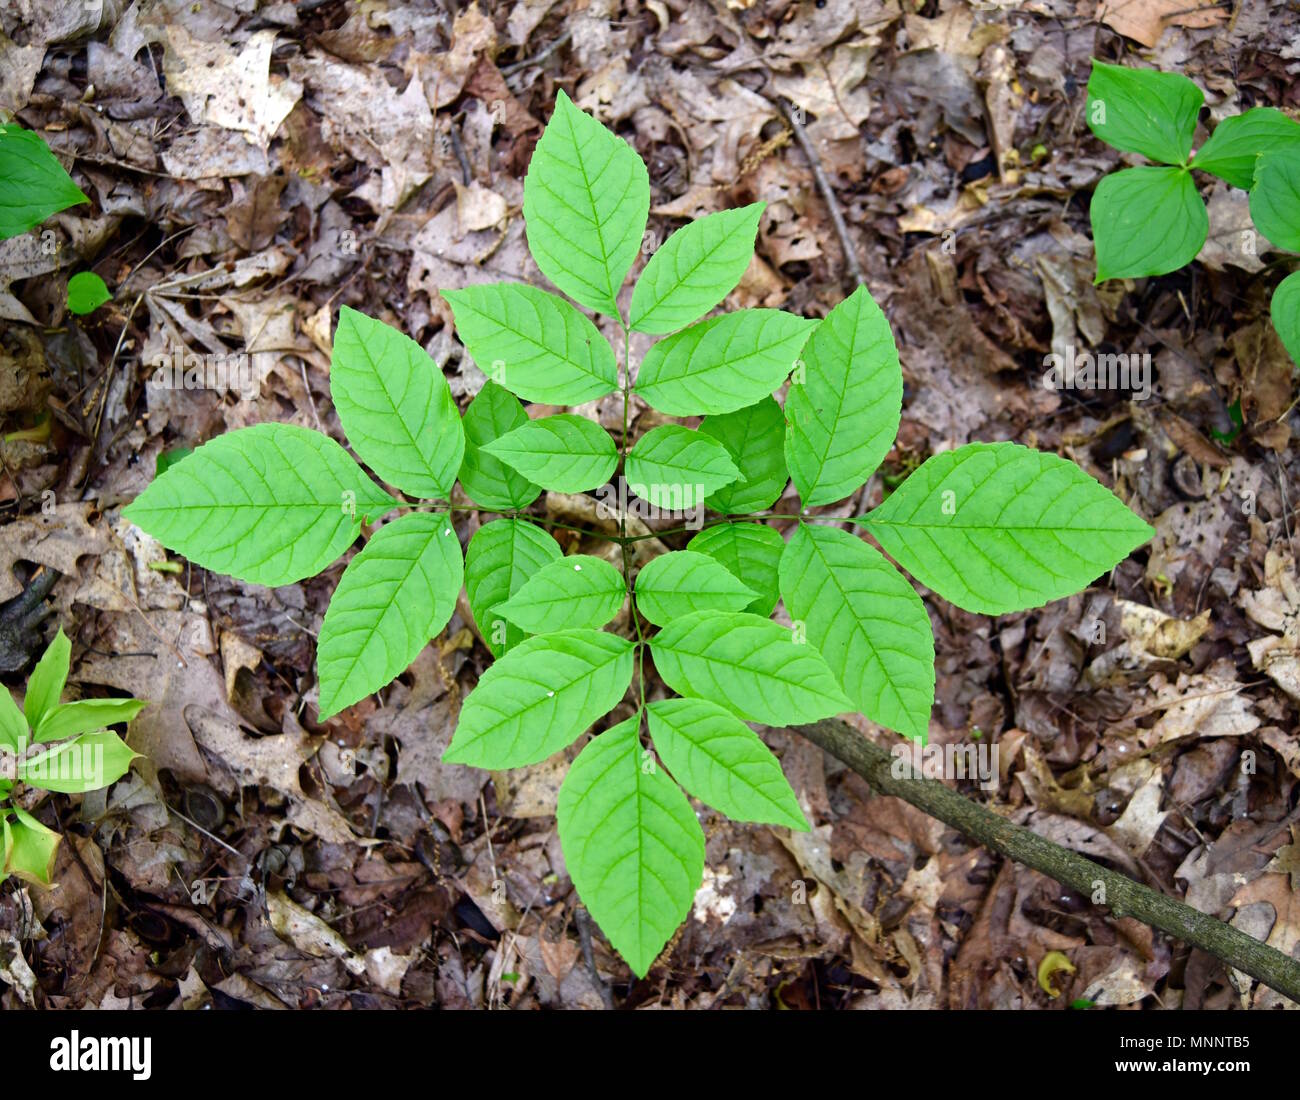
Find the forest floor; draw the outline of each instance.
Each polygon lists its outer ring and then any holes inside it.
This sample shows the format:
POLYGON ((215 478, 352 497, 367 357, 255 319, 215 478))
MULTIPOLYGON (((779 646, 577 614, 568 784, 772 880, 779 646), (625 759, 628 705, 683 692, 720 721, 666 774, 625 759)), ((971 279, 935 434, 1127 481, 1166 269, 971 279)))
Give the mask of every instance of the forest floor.
MULTIPOLYGON (((143 761, 108 793, 33 798, 33 811, 66 834, 51 889, 8 881, 0 891, 0 1004, 6 1006, 1064 1008, 1074 1002, 1147 1007, 1265 1007, 1281 999, 1210 958, 993 855, 900 801, 881 797, 793 733, 765 730, 815 827, 807 834, 732 823, 705 809, 705 881, 687 923, 645 980, 637 981, 577 908, 555 836, 554 799, 566 758, 501 775, 440 763, 461 701, 489 662, 466 607, 390 689, 319 724, 313 642, 344 561, 314 580, 269 591, 181 563, 119 515, 152 478, 159 455, 256 422, 290 421, 343 437, 328 392, 331 315, 344 304, 383 318, 419 341, 444 368, 462 408, 484 381, 458 344, 441 290, 508 278, 545 284, 525 249, 521 180, 559 88, 630 142, 649 164, 654 231, 705 212, 765 200, 755 259, 728 306, 773 306, 819 318, 853 287, 853 266, 783 103, 793 106, 847 225, 848 243, 897 336, 906 383, 900 439, 879 474, 837 514, 858 515, 929 454, 973 440, 1014 440, 1073 458, 1154 525, 1156 538, 1083 594, 1025 614, 981 618, 925 593, 938 647, 932 742, 996 746, 996 776, 958 786, 1008 817, 1292 952, 1300 941, 1300 668, 1293 508, 1300 486, 1292 365, 1268 323, 1267 302, 1282 263, 1251 235, 1245 194, 1202 178, 1213 230, 1198 262, 1170 276, 1097 286, 1087 208, 1093 187, 1122 157, 1092 137, 1083 115, 1090 59, 1144 61, 1196 80, 1215 119, 1255 104, 1300 109, 1300 16, 1292 5, 1164 0, 894 3, 877 0, 493 0, 456 11, 433 1, 20 1, 0 14, 0 106, 46 138, 90 198, 33 233, 0 246, 0 602, 56 570, 52 616, 73 639, 73 693, 126 693, 153 701, 130 730, 143 761), (1044 356, 1059 346, 1151 357, 1150 394, 1045 388, 1044 356), (145 386, 157 362, 246 355, 252 386, 162 390, 145 386), (115 299, 85 318, 65 313, 63 284, 83 268, 103 275, 115 299), (1054 1000, 1037 982, 1038 963, 1053 950, 1072 961, 1054 1000)), ((46 637, 40 630, 0 636, 0 670, 16 692, 46 637)), ((593 410, 609 423, 622 414, 615 395, 593 410)), ((658 422, 638 405, 637 432, 658 422)))

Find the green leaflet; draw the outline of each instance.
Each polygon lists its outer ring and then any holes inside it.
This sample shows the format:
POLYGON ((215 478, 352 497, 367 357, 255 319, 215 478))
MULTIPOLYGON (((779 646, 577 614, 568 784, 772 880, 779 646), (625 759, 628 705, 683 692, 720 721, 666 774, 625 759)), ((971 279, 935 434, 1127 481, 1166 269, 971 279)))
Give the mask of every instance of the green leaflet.
POLYGON ((596 629, 606 624, 618 613, 627 596, 626 586, 619 571, 603 560, 587 555, 574 555, 561 558, 543 566, 508 600, 496 606, 496 613, 529 633, 538 634, 581 628, 596 629))
POLYGON ((494 609, 521 588, 525 582, 547 563, 562 558, 562 552, 554 538, 532 523, 514 519, 501 519, 483 525, 472 537, 466 550, 465 571, 465 587, 472 615, 489 650, 497 658, 524 638, 524 631, 507 623, 494 609))
POLYGON ((791 383, 785 405, 787 429, 784 443, 787 467, 806 508, 845 499, 865 483, 892 446, 901 418, 902 376, 893 336, 885 316, 865 288, 861 287, 834 308, 814 331, 804 352, 803 382, 797 372, 791 383))
POLYGON ((640 714, 598 735, 586 745, 570 767, 558 794, 557 823, 565 864, 577 892, 609 940, 639 978, 644 976, 687 914, 702 880, 705 840, 691 806, 678 787, 659 769, 639 741, 640 714))
POLYGON ((133 752, 117 734, 110 731, 86 733, 49 748, 36 756, 27 758, 18 768, 17 778, 29 785, 47 790, 66 793, 82 793, 112 785, 126 773, 132 760, 139 755, 133 752))
POLYGON ((317 663, 320 686, 319 720, 323 721, 384 686, 406 669, 429 641, 443 630, 453 613, 463 578, 463 560, 459 541, 446 513, 413 511, 380 528, 347 566, 328 607, 319 637, 317 663))
POLYGON ((1192 261, 1205 243, 1209 226, 1208 215, 1189 170, 1172 167, 1143 167, 1120 170, 1104 177, 1097 186, 1089 209, 1097 260, 1097 283, 1107 279, 1166 274, 1192 261))
POLYGON ((486 453, 498 459, 541 487, 558 492, 577 493, 593 489, 606 483, 617 467, 618 452, 609 434, 598 424, 584 417, 573 414, 558 414, 527 422, 484 447, 486 453))
POLYGON ((3 868, 4 875, 14 874, 25 880, 49 884, 61 836, 45 826, 31 814, 13 805, 4 811, 3 832, 5 858, 3 868))
POLYGON ((1074 463, 1012 443, 974 444, 930 457, 881 506, 859 520, 906 570, 945 599, 971 612, 996 615, 1032 608, 1081 590, 1153 536, 1153 529, 1074 463))
POLYGON ((1276 246, 1294 252, 1300 252, 1300 152, 1278 152, 1264 153, 1258 160, 1253 187, 1250 192, 1250 213, 1256 229, 1276 246))
POLYGON ((656 667, 664 681, 680 694, 719 701, 741 717, 775 727, 810 722, 852 709, 852 704, 842 693, 823 657, 812 646, 798 642, 791 631, 768 619, 747 613, 705 610, 674 620, 649 643, 656 667))
POLYGON ((331 391, 335 407, 352 448, 381 478, 408 493, 425 498, 449 499, 464 454, 464 432, 453 396, 440 368, 415 341, 385 324, 345 306, 341 310, 331 358, 331 391))
POLYGON ((777 530, 758 523, 743 522, 719 524, 705 529, 695 536, 688 545, 688 549, 711 556, 748 587, 760 594, 745 610, 766 618, 773 612, 779 599, 778 570, 785 543, 777 530))
POLYGON ((628 144, 577 108, 561 88, 551 118, 535 148, 525 179, 523 208, 529 249, 539 268, 551 282, 582 305, 610 316, 618 316, 617 295, 639 250, 647 222, 650 197, 648 175, 643 161, 628 144))
POLYGON ((46 712, 31 738, 35 743, 59 740, 77 735, 101 730, 108 726, 129 722, 147 705, 147 701, 122 698, 87 699, 61 704, 46 712))
POLYGON ((111 300, 112 296, 102 278, 93 272, 78 272, 70 278, 67 288, 67 305, 70 312, 77 315, 89 314, 106 302, 111 300))
POLYGON ((747 309, 708 319, 655 343, 647 353, 637 372, 636 392, 653 407, 672 416, 727 413, 752 405, 782 386, 816 322, 774 309, 747 309))
POLYGON ((19 709, 11 694, 2 686, 0 686, 0 745, 12 749, 17 749, 21 741, 28 737, 29 727, 23 711, 19 709))
POLYGON ((530 637, 489 667, 464 702, 452 742, 444 754, 443 761, 490 769, 515 768, 538 762, 567 746, 622 699, 632 679, 634 646, 624 638, 597 630, 572 630, 530 637))
POLYGON ((926 739, 935 686, 933 639, 928 612, 909 582, 880 553, 863 540, 838 528, 801 524, 792 535, 780 562, 780 590, 792 620, 805 623, 808 640, 819 649, 855 707, 871 720, 924 743, 926 739))
POLYGON ((0 241, 26 232, 60 210, 89 201, 72 180, 46 144, 37 134, 11 124, 0 126, 0 164, 4 165, 0 179, 0 241))
POLYGON ((625 475, 632 493, 660 508, 676 511, 690 510, 701 504, 708 494, 736 479, 740 475, 725 447, 714 438, 678 425, 664 425, 647 432, 629 452, 625 464, 625 475))
POLYGON ((651 257, 634 287, 629 324, 633 330, 651 333, 668 333, 688 325, 717 305, 738 284, 752 258, 759 220, 766 204, 761 202, 744 207, 706 215, 675 231, 651 257))
POLYGON ((32 730, 37 729, 45 717, 53 712, 58 705, 66 683, 70 665, 71 643, 60 627, 56 635, 34 667, 28 681, 24 702, 25 719, 32 730))
POLYGON ((1226 118, 1218 124, 1209 139, 1195 155, 1192 167, 1208 172, 1243 190, 1249 190, 1253 185, 1257 160, 1260 154, 1300 149, 1300 125, 1279 110, 1269 107, 1256 107, 1237 115, 1226 118))
POLYGON ((205 568, 271 587, 289 584, 320 572, 355 540, 363 520, 375 520, 398 503, 377 487, 335 441, 319 433, 288 424, 264 423, 220 435, 156 478, 122 514, 169 548, 205 568))
POLYGON ((695 611, 710 609, 742 611, 758 598, 758 594, 743 584, 716 559, 705 554, 690 550, 665 553, 652 560, 641 569, 635 581, 636 607, 646 619, 657 626, 664 626, 676 618, 695 611))
POLYGON ((489 380, 466 409, 463 419, 466 442, 466 449, 460 472, 460 482, 467 496, 482 509, 506 511, 524 508, 540 494, 541 488, 501 461, 481 449, 510 431, 527 423, 529 418, 523 407, 510 392, 489 380))
POLYGON ((1300 272, 1294 272, 1281 281, 1275 289, 1271 298, 1270 311, 1272 323, 1289 355, 1295 363, 1300 363, 1300 272))
POLYGON ((693 795, 736 821, 759 822, 785 826, 803 832, 810 828, 794 794, 775 757, 752 730, 724 708, 703 699, 669 699, 651 703, 647 709, 649 727, 656 750, 673 777, 693 795))
POLYGON ((485 375, 525 400, 560 405, 578 405, 616 390, 619 381, 614 351, 590 319, 560 297, 523 284, 498 283, 474 286, 458 291, 442 291, 443 297, 451 304, 459 337, 485 375))
POLYGON ((727 450, 740 475, 736 481, 712 492, 705 500, 708 506, 721 513, 738 514, 762 511, 772 506, 781 496, 789 479, 784 456, 784 413, 773 397, 767 396, 755 404, 731 413, 709 416, 700 424, 699 431, 718 440, 727 450))
POLYGON ((1093 134, 1116 149, 1138 153, 1160 163, 1178 165, 1186 163, 1193 139, 1198 113, 1204 101, 1203 92, 1190 80, 1182 75, 1106 64, 1094 59, 1088 85, 1087 120, 1093 134))

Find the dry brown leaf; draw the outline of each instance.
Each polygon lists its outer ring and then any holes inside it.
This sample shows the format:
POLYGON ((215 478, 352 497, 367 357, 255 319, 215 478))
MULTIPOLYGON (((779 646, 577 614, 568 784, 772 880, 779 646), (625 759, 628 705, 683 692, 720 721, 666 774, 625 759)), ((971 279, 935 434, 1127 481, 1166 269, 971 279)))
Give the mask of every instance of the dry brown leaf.
POLYGON ((1146 737, 1150 744, 1164 743, 1192 736, 1203 737, 1240 736, 1251 732, 1260 726, 1261 720, 1254 712, 1251 699, 1241 694, 1243 687, 1240 683, 1208 674, 1181 675, 1175 684, 1166 683, 1159 688, 1154 706, 1165 711, 1146 737))
POLYGON ((1119 33, 1149 47, 1154 47, 1167 27, 1209 28, 1220 24, 1227 17, 1224 9, 1211 0, 1104 0, 1097 12, 1098 19, 1119 33))
POLYGON ((1300 891, 1300 826, 1292 825, 1290 829, 1292 843, 1280 849, 1266 868, 1267 871, 1289 875, 1292 893, 1300 891))
POLYGON ((179 23, 168 24, 163 67, 169 90, 181 98, 193 122, 243 132, 249 141, 265 150, 301 95, 303 86, 295 81, 272 75, 269 68, 277 34, 274 30, 256 31, 237 53, 227 43, 203 41, 191 36, 179 23))
POLYGON ((291 943, 294 947, 305 954, 320 958, 334 957, 341 960, 351 974, 360 975, 366 971, 366 961, 354 953, 343 938, 322 919, 291 900, 282 891, 268 890, 266 896, 267 910, 271 924, 277 935, 291 943))

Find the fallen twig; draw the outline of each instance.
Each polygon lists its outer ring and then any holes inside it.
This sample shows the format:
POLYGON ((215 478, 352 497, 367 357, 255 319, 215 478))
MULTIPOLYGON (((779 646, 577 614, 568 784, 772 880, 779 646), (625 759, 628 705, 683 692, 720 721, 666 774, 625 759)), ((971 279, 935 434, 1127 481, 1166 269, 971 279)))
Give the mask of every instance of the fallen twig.
POLYGON ((782 98, 771 101, 778 105, 804 153, 828 209, 845 257, 845 262, 857 286, 865 286, 866 280, 839 203, 817 153, 805 129, 789 103, 782 98))
POLYGON ((1300 963, 1215 918, 1108 869, 1025 828, 1012 823, 936 780, 916 777, 901 778, 893 775, 894 756, 839 719, 829 719, 796 730, 849 767, 880 793, 898 797, 998 853, 1030 867, 1087 896, 1093 896, 1099 883, 1104 887, 1105 904, 1116 917, 1129 916, 1203 950, 1300 1004, 1300 963))

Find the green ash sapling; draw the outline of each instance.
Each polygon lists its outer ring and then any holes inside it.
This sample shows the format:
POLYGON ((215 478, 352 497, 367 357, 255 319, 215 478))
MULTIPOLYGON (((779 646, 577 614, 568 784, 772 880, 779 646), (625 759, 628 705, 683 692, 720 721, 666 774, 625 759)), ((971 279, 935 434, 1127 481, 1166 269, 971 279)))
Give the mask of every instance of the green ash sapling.
MULTIPOLYGON (((289 424, 265 424, 221 435, 166 471, 125 512, 133 522, 197 564, 263 585, 287 585, 321 571, 354 543, 365 524, 399 507, 408 511, 377 529, 346 567, 320 629, 317 663, 322 721, 389 683, 449 621, 463 584, 479 632, 496 660, 465 700, 445 760, 487 769, 523 768, 565 750, 615 708, 630 702, 632 715, 593 736, 573 761, 558 796, 557 817, 566 866, 581 899, 636 974, 643 976, 687 914, 702 878, 705 840, 687 793, 735 819, 805 830, 806 818, 776 759, 747 723, 786 727, 853 710, 912 739, 925 739, 935 686, 931 624, 923 601, 887 556, 831 518, 804 514, 788 539, 763 521, 792 478, 806 509, 847 499, 865 484, 895 442, 904 383, 886 317, 863 288, 816 322, 774 309, 749 309, 701 320, 735 288, 751 259, 762 203, 703 217, 672 234, 643 267, 624 319, 617 302, 646 232, 650 194, 646 167, 632 149, 561 94, 526 174, 524 212, 529 247, 543 274, 573 301, 613 320, 626 355, 631 331, 660 335, 634 374, 624 361, 622 430, 612 435, 588 418, 568 413, 530 418, 520 400, 571 407, 619 390, 618 356, 591 319, 563 296, 508 282, 445 292, 462 342, 490 379, 460 417, 441 370, 413 340, 349 308, 341 310, 330 373, 334 405, 354 451, 385 482, 423 503, 413 506, 378 486, 332 438, 289 424), (530 508, 545 489, 574 494, 604 487, 620 466, 634 495, 662 509, 707 506, 719 514, 683 548, 633 570, 625 512, 618 536, 622 569, 591 555, 566 555, 530 508), (705 417, 698 428, 666 423, 633 440, 627 424, 633 392, 667 417, 705 417), (500 514, 477 529, 463 556, 450 505, 456 481, 479 512, 500 514), (653 699, 647 657, 676 697, 653 699), (628 637, 604 629, 631 599, 628 637), (769 617, 782 599, 795 630, 769 617), (774 397, 790 379, 783 410, 774 397)), ((1151 528, 1075 464, 1010 443, 977 443, 931 457, 877 509, 856 519, 898 563, 938 594, 971 611, 996 614, 1033 607, 1080 590, 1150 537, 1151 528)))
MULTIPOLYGON (((1097 281, 1167 274, 1191 263, 1205 244, 1209 229, 1208 212, 1198 193, 1191 170, 1204 171, 1248 192, 1251 217, 1257 231, 1278 248, 1300 253, 1300 124, 1276 108, 1256 107, 1220 121, 1204 145, 1192 155, 1192 142, 1205 95, 1193 81, 1179 74, 1112 65, 1094 60, 1088 87, 1087 118, 1094 135, 1116 149, 1142 155, 1156 165, 1120 169, 1101 179, 1089 207, 1097 261, 1097 281)), ((1274 290, 1270 310, 1272 322, 1292 360, 1300 363, 1300 271, 1285 277, 1274 290)))

